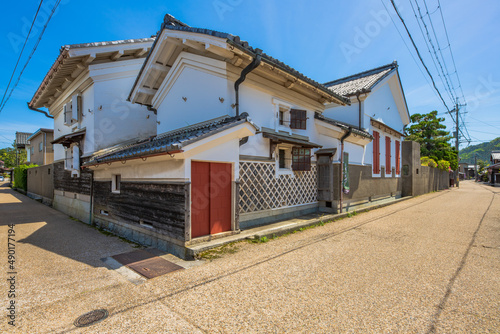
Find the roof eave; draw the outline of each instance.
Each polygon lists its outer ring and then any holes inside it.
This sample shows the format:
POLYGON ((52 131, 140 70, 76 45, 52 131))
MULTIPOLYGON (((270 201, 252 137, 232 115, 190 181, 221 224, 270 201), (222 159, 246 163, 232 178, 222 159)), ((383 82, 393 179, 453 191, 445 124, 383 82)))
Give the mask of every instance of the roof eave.
MULTIPOLYGON (((350 105, 351 101, 347 98, 340 95, 330 90, 319 83, 315 84, 291 72, 280 64, 276 63, 269 59, 263 57, 261 61, 268 63, 268 64, 278 68, 283 71, 293 76, 297 79, 310 86, 321 92, 325 95, 331 98, 334 101, 330 101, 342 105, 350 105)), ((239 44, 228 38, 227 43, 232 46, 237 48, 241 51, 255 58, 256 53, 245 47, 239 44)))

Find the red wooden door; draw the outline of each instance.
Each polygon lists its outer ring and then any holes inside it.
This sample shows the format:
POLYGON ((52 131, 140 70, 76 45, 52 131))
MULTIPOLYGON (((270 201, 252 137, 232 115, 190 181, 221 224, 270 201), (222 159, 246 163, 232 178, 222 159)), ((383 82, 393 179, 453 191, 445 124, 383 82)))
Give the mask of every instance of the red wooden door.
POLYGON ((210 163, 210 234, 214 234, 231 230, 231 164, 217 163, 210 163))
POLYGON ((191 233, 193 238, 199 236, 208 235, 210 232, 210 186, 209 188, 210 180, 210 164, 205 162, 192 162, 191 169, 192 177, 191 190, 192 197, 191 218, 191 233))
POLYGON ((192 206, 191 227, 192 237, 195 238, 201 236, 223 232, 231 230, 231 174, 232 168, 231 164, 202 162, 192 162, 192 181, 191 185, 192 195, 192 206))

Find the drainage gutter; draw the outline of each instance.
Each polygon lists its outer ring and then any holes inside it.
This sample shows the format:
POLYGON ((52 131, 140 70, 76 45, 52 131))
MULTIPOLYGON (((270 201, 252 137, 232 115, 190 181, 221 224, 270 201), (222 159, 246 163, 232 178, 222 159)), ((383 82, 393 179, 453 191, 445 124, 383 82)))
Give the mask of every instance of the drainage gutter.
POLYGON ((258 49, 255 50, 256 55, 255 57, 249 65, 242 70, 240 77, 235 83, 234 85, 235 91, 235 98, 236 116, 239 116, 239 87, 244 80, 246 79, 246 75, 252 71, 260 65, 261 61, 261 56, 262 50, 258 49))

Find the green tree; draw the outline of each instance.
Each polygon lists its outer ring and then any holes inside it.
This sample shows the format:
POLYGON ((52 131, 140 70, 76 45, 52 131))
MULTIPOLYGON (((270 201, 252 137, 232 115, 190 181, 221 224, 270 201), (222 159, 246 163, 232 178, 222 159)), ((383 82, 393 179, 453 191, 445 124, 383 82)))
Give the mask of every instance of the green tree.
POLYGON ((433 111, 427 114, 415 114, 411 115, 411 125, 406 129, 407 135, 405 140, 419 142, 421 149, 421 156, 426 156, 436 161, 444 160, 450 162, 450 167, 454 170, 458 169, 457 152, 451 145, 449 141, 452 137, 448 131, 445 131, 446 127, 442 122, 446 119, 437 117, 437 111, 433 111))
MULTIPOLYGON (((4 163, 6 168, 15 167, 16 167, 16 151, 15 146, 13 143, 12 147, 9 147, 0 149, 0 158, 4 163)), ((23 149, 18 151, 18 160, 20 165, 25 163, 27 160, 27 154, 26 150, 23 149)))

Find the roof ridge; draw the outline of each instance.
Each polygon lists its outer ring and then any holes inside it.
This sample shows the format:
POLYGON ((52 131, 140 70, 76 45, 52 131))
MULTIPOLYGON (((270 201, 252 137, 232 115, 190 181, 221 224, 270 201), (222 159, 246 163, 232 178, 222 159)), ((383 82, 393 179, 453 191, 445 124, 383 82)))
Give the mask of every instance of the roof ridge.
POLYGON ((386 69, 393 68, 397 68, 398 66, 397 61, 393 61, 392 63, 380 66, 376 68, 371 69, 341 78, 330 81, 323 84, 324 86, 329 87, 338 84, 357 79, 374 74, 381 72, 386 69))
MULTIPOLYGON (((248 54, 260 53, 262 51, 258 48, 253 48, 247 41, 241 40, 240 36, 234 35, 227 33, 209 29, 192 27, 178 20, 170 14, 166 14, 157 36, 159 36, 163 29, 185 31, 193 33, 198 33, 226 39, 226 43, 237 47, 242 51, 248 54)), ((261 53, 262 59, 265 62, 284 71, 289 73, 294 76, 317 89, 331 96, 341 104, 350 104, 350 100, 347 98, 329 89, 324 85, 305 75, 294 68, 275 58, 265 53, 261 53)), ((148 59, 147 57, 143 65, 129 94, 128 99, 130 100, 139 78, 142 74, 148 59)), ((151 47, 152 51, 156 46, 156 40, 151 47)))
POLYGON ((66 44, 62 46, 61 45, 61 50, 66 49, 82 48, 87 47, 95 47, 111 45, 127 44, 148 42, 155 40, 155 37, 146 37, 144 38, 129 39, 117 40, 106 41, 92 42, 84 43, 66 44))

